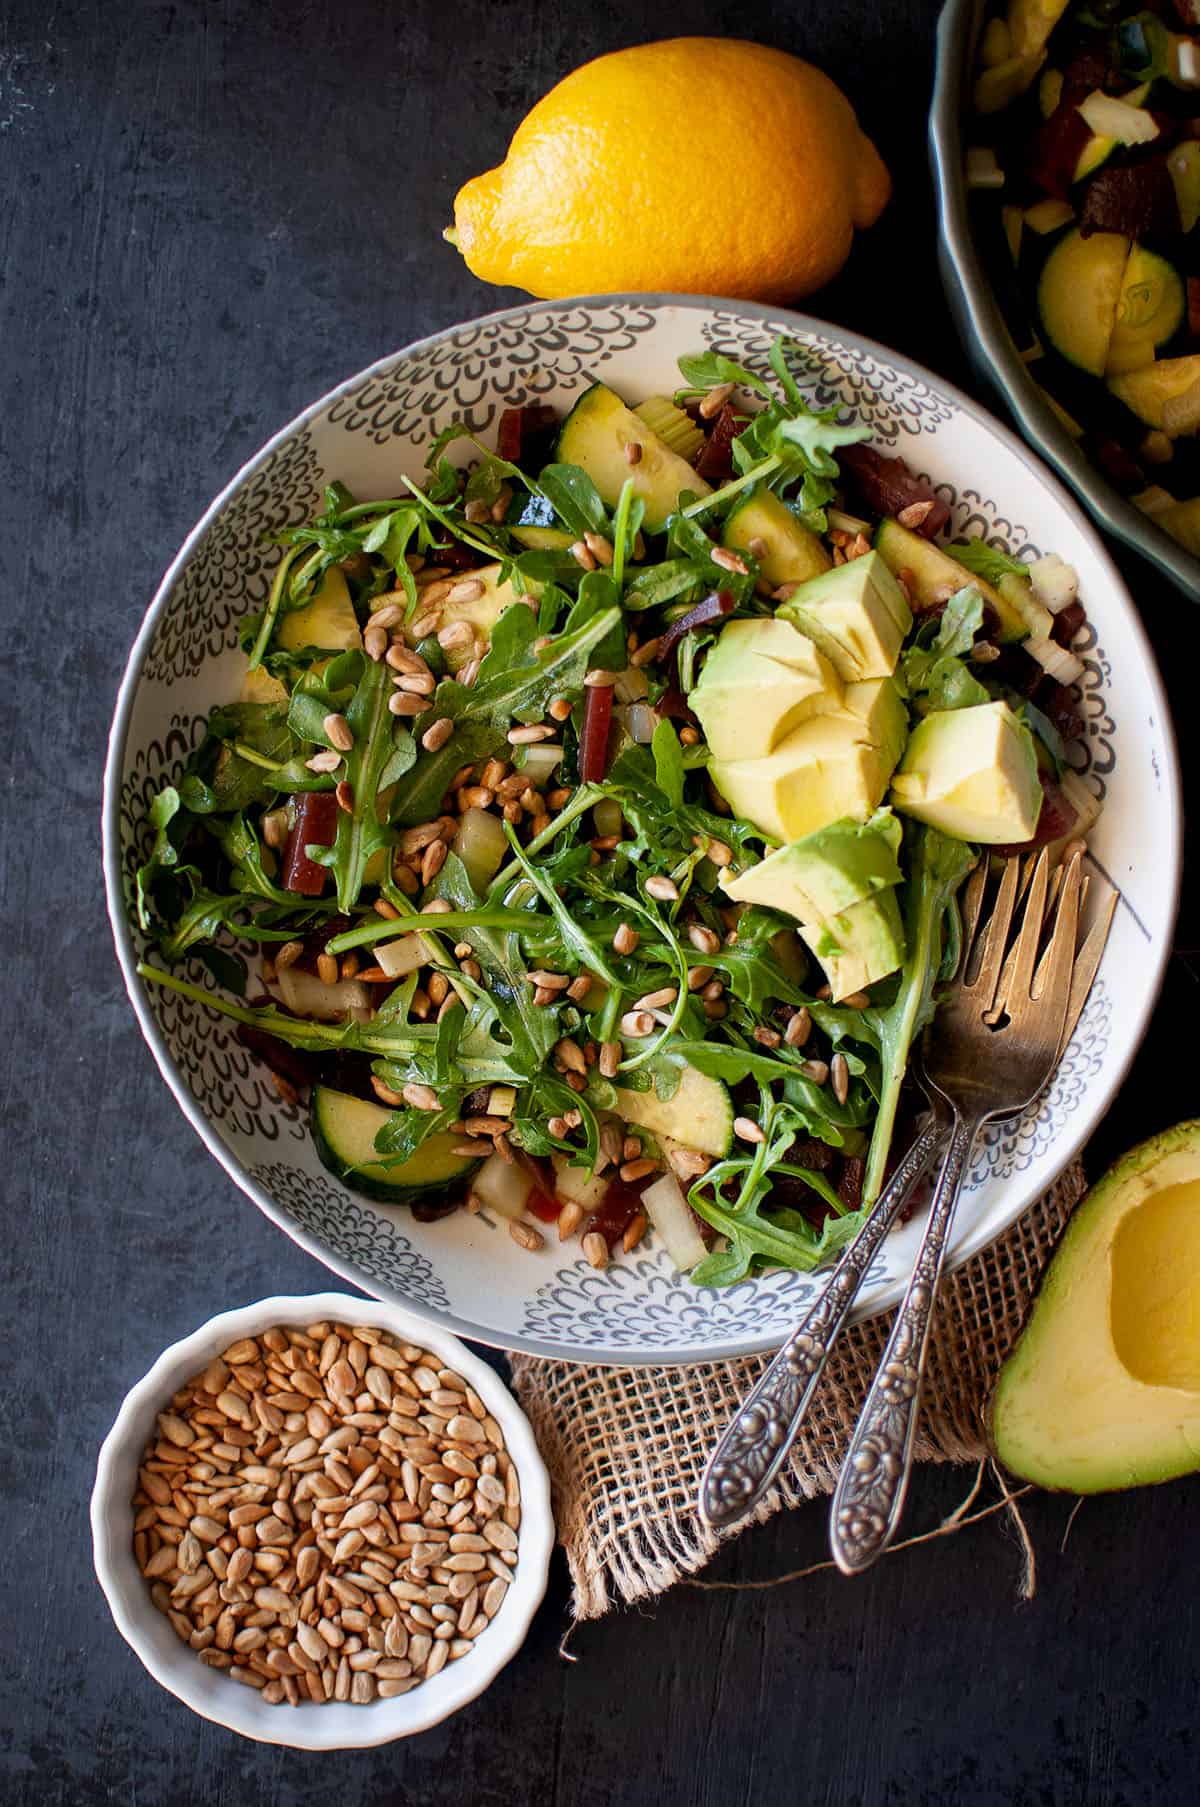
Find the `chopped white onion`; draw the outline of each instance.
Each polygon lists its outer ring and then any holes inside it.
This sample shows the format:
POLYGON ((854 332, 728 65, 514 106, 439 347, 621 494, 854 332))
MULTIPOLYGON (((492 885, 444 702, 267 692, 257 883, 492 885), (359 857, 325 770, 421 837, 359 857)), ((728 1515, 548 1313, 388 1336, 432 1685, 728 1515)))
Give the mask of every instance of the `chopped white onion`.
POLYGON ((604 798, 593 806, 593 818, 597 834, 603 836, 621 835, 624 821, 620 805, 615 799, 604 798))
POLYGON ((625 715, 626 723, 630 736, 636 743, 647 745, 652 741, 655 729, 660 719, 656 711, 647 704, 638 702, 628 706, 625 715))
POLYGON ((533 1175, 520 1161, 506 1162, 500 1154, 491 1154, 471 1180, 471 1190, 485 1207, 508 1219, 517 1220, 522 1216, 529 1195, 533 1188, 533 1175))
POLYGON ((1056 554, 1050 553, 1036 560, 1029 566, 1029 577, 1037 600, 1052 613, 1056 614, 1076 600, 1078 593, 1078 575, 1075 569, 1056 554))
POLYGON ((609 1177, 589 1173, 587 1167, 576 1164, 566 1155, 556 1151, 552 1156, 555 1195, 561 1202, 577 1204, 586 1212, 596 1211, 603 1202, 609 1188, 609 1177))
POLYGON ((705 1255, 707 1251, 675 1174, 665 1174, 642 1192, 641 1201, 654 1228, 661 1237, 671 1259, 680 1272, 690 1271, 705 1255))
POLYGON ((1029 638, 1023 644, 1025 649, 1042 667, 1053 680, 1061 684, 1075 683, 1084 673, 1084 665, 1073 653, 1052 640, 1029 638))
POLYGON ((319 1021, 337 1021, 358 1010, 370 1011, 371 1000, 366 986, 358 980, 338 980, 328 985, 315 975, 293 966, 286 966, 278 970, 276 982, 279 994, 286 1008, 295 1015, 319 1021))
POLYGON ((419 934, 411 933, 394 940, 376 945, 373 950, 375 961, 391 979, 403 978, 428 963, 433 956, 428 945, 419 934))
POLYGON ((1200 87, 1200 48, 1193 39, 1181 36, 1172 36, 1171 55, 1172 66, 1169 79, 1175 84, 1182 87, 1200 87))
POLYGON ((534 789, 544 785, 553 775, 563 756, 563 746, 557 743, 544 743, 527 747, 520 769, 534 789))
POLYGON ((615 700, 622 704, 631 704, 642 700, 648 695, 649 685, 645 670, 631 665, 617 675, 614 685, 615 700))
POLYGON ((968 149, 965 163, 966 185, 969 190, 994 190, 1003 187, 1005 179, 1003 171, 997 161, 994 151, 984 147, 973 147, 968 149))
POLYGON ((1147 110, 1095 90, 1077 109, 1093 133, 1099 136, 1113 139, 1122 144, 1148 143, 1158 136, 1159 128, 1153 117, 1147 110))
POLYGON ((452 847, 462 861, 476 890, 483 889, 496 874, 508 853, 508 844, 502 819, 473 806, 464 813, 452 847))

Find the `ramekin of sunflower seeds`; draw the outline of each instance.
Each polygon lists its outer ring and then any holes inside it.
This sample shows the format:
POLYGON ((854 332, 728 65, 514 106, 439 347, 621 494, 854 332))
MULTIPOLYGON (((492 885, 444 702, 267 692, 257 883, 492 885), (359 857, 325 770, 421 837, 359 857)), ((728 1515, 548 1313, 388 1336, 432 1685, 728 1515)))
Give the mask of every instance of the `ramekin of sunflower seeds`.
POLYGON ((308 1749, 364 1748, 429 1728, 479 1695, 520 1646, 545 1589, 554 1531, 547 1476, 527 1421, 499 1376, 454 1337, 389 1304, 337 1294, 270 1299, 221 1315, 167 1350, 128 1395, 100 1453, 91 1509, 96 1571, 119 1630, 155 1679, 196 1712, 251 1738, 308 1749))

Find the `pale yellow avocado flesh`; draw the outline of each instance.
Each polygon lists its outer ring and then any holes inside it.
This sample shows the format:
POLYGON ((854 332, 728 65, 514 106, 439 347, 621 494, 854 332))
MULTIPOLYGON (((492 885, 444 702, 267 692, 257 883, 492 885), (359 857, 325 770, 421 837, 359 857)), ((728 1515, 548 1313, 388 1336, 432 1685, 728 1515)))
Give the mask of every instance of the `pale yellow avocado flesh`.
POLYGON ((1132 1150, 1094 1186, 1069 1222, 1016 1347, 1001 1371, 991 1405, 991 1437, 997 1455, 1011 1471, 1040 1485, 1085 1493, 1162 1481, 1200 1468, 1200 1121, 1178 1125, 1132 1150))
MULTIPOLYGON (((499 583, 500 563, 463 573, 456 585, 468 590, 477 582, 483 585, 482 593, 453 600, 451 596, 444 597, 437 605, 439 629, 457 622, 465 622, 473 629, 476 642, 444 649, 444 656, 450 671, 458 671, 471 660, 488 641, 497 621, 516 600, 518 594, 511 582, 499 583)), ((405 639, 411 647, 418 643, 410 624, 404 628, 405 639)), ((414 620, 420 620, 423 612, 419 604, 414 620)))
POLYGON ((822 966, 831 987, 831 999, 835 1003, 899 969, 905 958, 905 938, 895 889, 888 889, 854 904, 825 924, 802 926, 799 933, 822 966))
POLYGON ((879 553, 874 551, 800 585, 781 607, 780 614, 813 639, 847 683, 893 676, 904 638, 911 626, 911 614, 898 582, 879 553))
POLYGON ((723 890, 735 901, 757 903, 789 915, 805 925, 829 923, 858 902, 898 884, 902 876, 897 857, 901 841, 901 825, 891 811, 882 810, 864 822, 848 819, 837 820, 803 839, 780 848, 741 874, 722 877, 723 890))
POLYGON ((894 807, 959 839, 988 844, 1022 843, 1034 835, 1043 797, 1032 738, 1003 701, 929 714, 915 726, 892 784, 891 799, 894 807))
MULTIPOLYGON (((362 638, 344 573, 334 565, 325 574, 312 601, 280 616, 274 642, 280 650, 296 652, 312 646, 335 652, 362 648, 362 638)), ((241 701, 255 703, 287 703, 288 693, 285 685, 261 666, 244 674, 241 690, 241 701)), ((318 663, 313 669, 319 672, 321 668, 318 663)))
POLYGON ((863 722, 854 715, 840 713, 815 717, 795 730, 764 758, 711 763, 711 778, 734 811, 777 841, 797 840, 842 816, 866 816, 881 802, 892 767, 883 751, 868 739, 863 722))
POLYGON ((768 618, 731 622, 723 631, 689 700, 702 725, 709 748, 715 758, 751 759, 767 755, 795 728, 813 714, 832 712, 843 705, 843 685, 829 662, 808 638, 784 620, 768 618))

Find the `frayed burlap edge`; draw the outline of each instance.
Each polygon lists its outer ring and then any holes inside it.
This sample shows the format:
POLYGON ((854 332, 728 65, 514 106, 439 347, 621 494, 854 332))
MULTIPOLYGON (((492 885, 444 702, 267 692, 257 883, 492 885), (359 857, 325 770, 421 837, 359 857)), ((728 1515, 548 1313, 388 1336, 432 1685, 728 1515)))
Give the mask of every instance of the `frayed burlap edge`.
MULTIPOLYGON (((584 1620, 655 1595, 704 1567, 723 1539, 700 1523, 694 1508, 699 1477, 716 1438, 769 1359, 762 1357, 685 1367, 613 1368, 515 1356, 512 1380, 550 1471, 558 1532, 572 1576, 574 1616, 584 1620)), ((935 1317, 916 1451, 917 1461, 979 1464, 985 1456, 984 1411, 996 1372, 1015 1340, 1037 1281, 1068 1216, 1086 1188, 1081 1166, 1075 1162, 1005 1235, 946 1278, 935 1317)), ((757 1522, 833 1489, 846 1442, 887 1338, 891 1313, 845 1331, 838 1342, 789 1464, 748 1522, 757 1522)))

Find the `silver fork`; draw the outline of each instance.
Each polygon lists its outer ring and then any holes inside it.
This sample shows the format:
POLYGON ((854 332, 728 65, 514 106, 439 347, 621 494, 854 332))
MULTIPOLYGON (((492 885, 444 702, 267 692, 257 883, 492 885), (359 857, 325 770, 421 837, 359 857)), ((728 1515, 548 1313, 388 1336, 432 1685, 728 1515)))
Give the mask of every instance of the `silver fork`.
POLYGON ((1023 918, 1013 951, 1006 956, 1022 863, 1016 857, 1007 860, 980 955, 976 945, 989 873, 986 860, 972 874, 964 899, 963 945, 958 982, 938 1011, 935 1035, 926 1037, 923 1078, 952 1114, 952 1125, 926 1228, 910 1281, 845 1458, 831 1509, 831 1553, 844 1574, 862 1573, 887 1548, 900 1518, 908 1481, 931 1318, 956 1205, 976 1135, 983 1124, 1026 1108, 1042 1089, 1056 1065, 1071 1005, 1081 884, 1081 851, 1067 865, 1047 920, 1048 858, 1040 854, 1025 894, 1023 918), (1046 921, 1053 922, 1047 948, 1038 962, 1046 921), (991 1018, 1003 980, 1002 1017, 991 1018))

